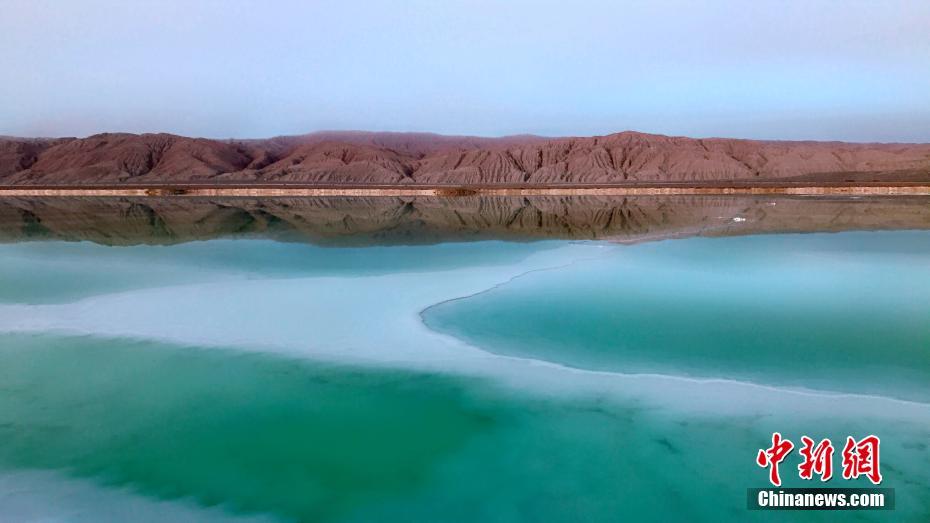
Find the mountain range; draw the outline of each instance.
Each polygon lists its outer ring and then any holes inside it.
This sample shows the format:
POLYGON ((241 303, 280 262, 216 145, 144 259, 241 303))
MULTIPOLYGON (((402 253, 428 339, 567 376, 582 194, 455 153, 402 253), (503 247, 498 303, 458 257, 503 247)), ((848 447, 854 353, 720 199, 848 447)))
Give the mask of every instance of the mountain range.
POLYGON ((289 183, 335 185, 519 185, 692 183, 736 181, 741 183, 799 181, 811 182, 930 181, 930 144, 907 144, 782 141, 675 137, 627 131, 603 136, 555 138, 524 135, 495 138, 448 136, 423 133, 379 133, 344 131, 250 140, 220 140, 161 134, 104 133, 82 138, 28 138, 0 137, 0 185, 28 185, 236 183, 289 183))

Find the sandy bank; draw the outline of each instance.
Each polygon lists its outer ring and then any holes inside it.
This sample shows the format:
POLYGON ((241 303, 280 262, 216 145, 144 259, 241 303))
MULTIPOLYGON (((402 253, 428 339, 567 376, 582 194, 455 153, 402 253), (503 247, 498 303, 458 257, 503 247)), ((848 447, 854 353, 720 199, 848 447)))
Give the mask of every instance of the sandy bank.
POLYGON ((889 185, 854 185, 740 186, 674 186, 540 187, 309 187, 242 186, 130 187, 0 187, 0 197, 43 196, 66 196, 163 197, 167 196, 208 197, 326 197, 331 196, 380 197, 429 196, 447 197, 486 196, 637 196, 670 195, 858 195, 866 196, 930 195, 930 185, 893 184, 889 185))

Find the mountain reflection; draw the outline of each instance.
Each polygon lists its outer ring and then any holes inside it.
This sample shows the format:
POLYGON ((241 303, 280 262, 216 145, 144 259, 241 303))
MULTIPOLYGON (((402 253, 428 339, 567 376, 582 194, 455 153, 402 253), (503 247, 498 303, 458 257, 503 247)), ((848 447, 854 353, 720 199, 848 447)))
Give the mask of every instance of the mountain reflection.
POLYGON ((39 239, 86 241, 110 245, 169 244, 223 237, 262 237, 290 241, 342 244, 408 244, 487 239, 592 239, 633 242, 702 235, 713 236, 768 233, 930 228, 930 197, 851 197, 722 196, 553 197, 409 197, 227 198, 21 197, 0 199, 0 242, 39 239))

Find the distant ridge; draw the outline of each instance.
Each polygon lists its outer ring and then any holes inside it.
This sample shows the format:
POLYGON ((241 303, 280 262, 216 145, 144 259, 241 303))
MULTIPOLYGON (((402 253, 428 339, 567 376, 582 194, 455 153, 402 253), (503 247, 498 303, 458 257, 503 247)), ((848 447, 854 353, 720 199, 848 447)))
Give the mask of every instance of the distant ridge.
POLYGON ((219 140, 160 134, 103 133, 85 138, 0 138, 0 185, 155 184, 229 182, 251 183, 276 182, 340 185, 430 185, 445 184, 478 185, 614 184, 663 182, 786 181, 854 182, 859 181, 930 181, 930 144, 876 144, 800 141, 766 141, 716 138, 700 139, 649 134, 629 131, 604 136, 555 138, 526 135, 492 138, 392 132, 330 131, 304 135, 248 140, 219 140))

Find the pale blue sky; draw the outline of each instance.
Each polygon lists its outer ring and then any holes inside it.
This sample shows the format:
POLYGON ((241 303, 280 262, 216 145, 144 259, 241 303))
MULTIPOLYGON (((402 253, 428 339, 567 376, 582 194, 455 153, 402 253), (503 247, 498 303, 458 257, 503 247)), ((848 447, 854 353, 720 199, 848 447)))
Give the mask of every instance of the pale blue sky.
POLYGON ((362 1, 0 0, 0 135, 86 135, 103 131, 166 132, 209 137, 261 137, 326 129, 429 131, 451 134, 500 135, 508 134, 589 135, 631 129, 677 135, 869 141, 930 141, 930 1, 896 1, 598 1, 372 0, 362 1))

